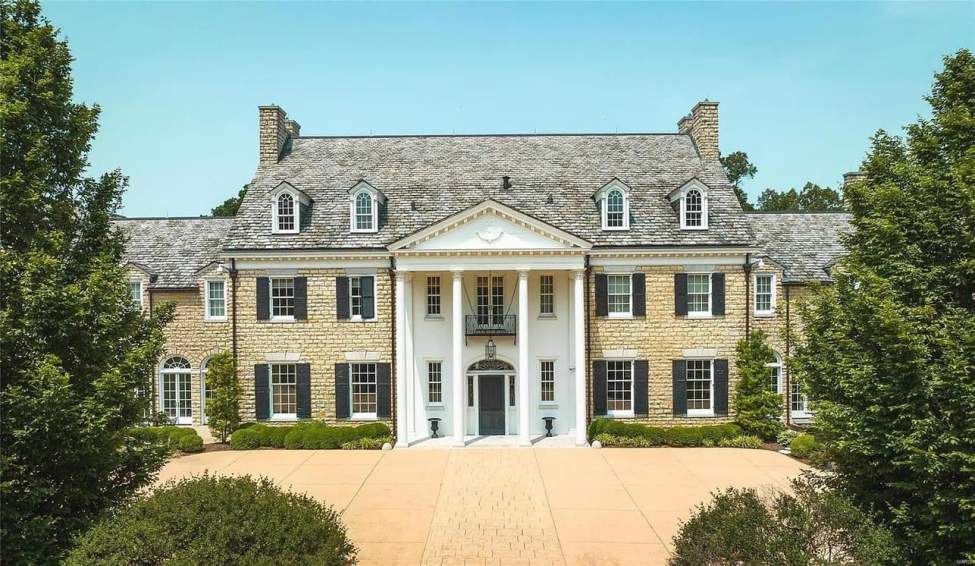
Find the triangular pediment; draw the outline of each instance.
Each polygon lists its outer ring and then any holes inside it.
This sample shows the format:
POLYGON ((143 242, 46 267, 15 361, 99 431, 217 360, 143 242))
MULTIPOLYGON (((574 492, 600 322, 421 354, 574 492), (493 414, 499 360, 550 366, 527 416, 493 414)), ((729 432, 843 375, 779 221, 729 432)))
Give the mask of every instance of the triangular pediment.
POLYGON ((593 244, 581 238, 493 200, 486 200, 470 208, 450 216, 390 245, 390 250, 497 250, 544 250, 589 249, 593 244))

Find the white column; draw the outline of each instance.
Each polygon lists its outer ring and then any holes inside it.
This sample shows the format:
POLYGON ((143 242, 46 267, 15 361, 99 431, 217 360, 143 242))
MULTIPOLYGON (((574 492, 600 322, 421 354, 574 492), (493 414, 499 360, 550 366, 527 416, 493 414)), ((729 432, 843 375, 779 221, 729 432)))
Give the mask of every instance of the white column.
POLYGON ((462 361, 464 330, 463 318, 462 295, 463 272, 455 270, 452 274, 452 303, 451 307, 452 321, 452 356, 451 373, 453 381, 453 425, 454 445, 459 446, 464 446, 466 406, 465 402, 466 386, 466 377, 463 370, 462 361))
POLYGON ((531 446, 531 440, 529 418, 530 413, 529 380, 528 343, 527 345, 528 329, 528 271, 518 271, 518 305, 517 336, 519 365, 518 370, 518 396, 517 401, 519 412, 519 445, 524 446, 531 446))
POLYGON ((574 342, 575 388, 575 397, 576 445, 586 445, 586 405, 587 373, 585 347, 585 299, 584 295, 585 271, 581 270, 574 273, 574 299, 573 303, 574 313, 574 331, 573 338, 574 342))
POLYGON ((407 391, 407 368, 406 333, 406 307, 405 276, 403 272, 396 272, 394 296, 395 306, 395 339, 396 361, 396 425, 397 431, 396 448, 404 448, 408 446, 407 391))
POLYGON ((406 395, 407 441, 418 438, 416 427, 416 420, 417 414, 415 401, 416 397, 416 366, 414 352, 414 293, 413 274, 408 272, 405 275, 405 320, 404 324, 405 336, 404 358, 406 367, 406 395))

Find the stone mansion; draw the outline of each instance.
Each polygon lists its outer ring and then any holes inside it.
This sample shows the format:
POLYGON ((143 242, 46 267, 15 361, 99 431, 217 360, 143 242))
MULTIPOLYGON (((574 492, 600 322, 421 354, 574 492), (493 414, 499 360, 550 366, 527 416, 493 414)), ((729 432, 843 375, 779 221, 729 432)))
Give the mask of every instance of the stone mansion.
POLYGON ((776 354, 769 362, 770 385, 782 395, 783 419, 802 423, 811 416, 806 398, 783 362, 791 352, 787 330, 797 331, 797 304, 815 283, 829 283, 829 268, 842 252, 838 237, 848 226, 848 215, 833 213, 744 213, 718 159, 718 102, 703 101, 678 123, 677 134, 308 136, 277 106, 259 107, 259 165, 234 218, 125 218, 115 221, 126 237, 132 299, 149 312, 167 300, 176 303, 177 318, 168 328, 167 354, 160 359, 153 394, 155 405, 179 424, 202 424, 207 396, 206 369, 210 355, 232 351, 242 389, 242 418, 276 423, 315 419, 336 423, 381 420, 392 425, 398 447, 428 440, 433 427, 457 445, 483 435, 509 435, 524 446, 550 430, 584 445, 587 421, 602 416, 670 425, 716 423, 734 418, 735 344, 754 328, 766 329, 776 354))

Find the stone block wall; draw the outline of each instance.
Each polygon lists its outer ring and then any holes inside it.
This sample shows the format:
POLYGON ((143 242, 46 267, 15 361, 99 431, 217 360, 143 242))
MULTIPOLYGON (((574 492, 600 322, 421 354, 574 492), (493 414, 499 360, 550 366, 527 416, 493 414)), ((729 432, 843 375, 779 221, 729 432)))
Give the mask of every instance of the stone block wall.
POLYGON ((718 102, 702 101, 695 105, 690 114, 681 119, 678 123, 678 132, 684 134, 689 134, 697 146, 702 157, 709 159, 716 159, 720 158, 719 141, 718 102))

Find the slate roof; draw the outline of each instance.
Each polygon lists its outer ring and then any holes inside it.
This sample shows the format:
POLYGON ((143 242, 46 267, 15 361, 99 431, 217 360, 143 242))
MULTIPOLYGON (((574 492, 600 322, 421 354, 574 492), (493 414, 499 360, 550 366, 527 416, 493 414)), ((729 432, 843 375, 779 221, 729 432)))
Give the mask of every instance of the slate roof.
POLYGON ((233 222, 233 218, 130 218, 113 220, 113 224, 121 229, 126 239, 125 260, 132 263, 158 277, 149 286, 155 288, 183 288, 197 286, 196 271, 214 261, 224 244, 226 235, 233 222))
POLYGON ((681 246, 685 245, 746 246, 755 242, 748 222, 718 161, 702 159, 688 134, 595 134, 589 135, 386 136, 366 137, 298 137, 278 164, 259 166, 228 236, 227 249, 352 248, 381 248, 422 228, 490 198, 600 246, 681 246), (271 191, 284 180, 313 199, 310 227, 297 234, 271 234, 271 191), (387 224, 374 234, 349 233, 348 189, 363 179, 388 197, 387 224), (680 231, 677 214, 666 195, 695 176, 709 186, 709 231, 680 231), (592 194, 615 177, 633 189, 630 202, 631 230, 604 233, 592 194), (510 176, 512 189, 502 189, 502 176, 510 176))
POLYGON ((747 214, 759 243, 769 258, 783 266, 785 283, 814 281, 827 282, 831 280, 826 270, 840 257, 846 253, 840 241, 840 235, 849 230, 850 215, 846 213, 761 213, 753 212, 747 214))

